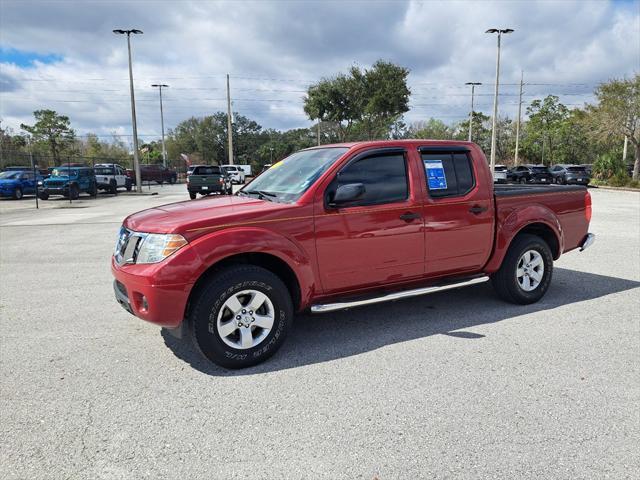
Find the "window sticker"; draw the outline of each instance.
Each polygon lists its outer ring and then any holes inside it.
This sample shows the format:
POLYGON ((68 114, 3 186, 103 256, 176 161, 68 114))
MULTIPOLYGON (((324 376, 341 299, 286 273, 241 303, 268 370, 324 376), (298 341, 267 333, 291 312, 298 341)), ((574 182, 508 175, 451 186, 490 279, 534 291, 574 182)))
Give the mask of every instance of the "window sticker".
POLYGON ((423 160, 426 174, 427 178, 427 182, 429 190, 440 190, 447 189, 447 183, 443 165, 441 160, 423 160))

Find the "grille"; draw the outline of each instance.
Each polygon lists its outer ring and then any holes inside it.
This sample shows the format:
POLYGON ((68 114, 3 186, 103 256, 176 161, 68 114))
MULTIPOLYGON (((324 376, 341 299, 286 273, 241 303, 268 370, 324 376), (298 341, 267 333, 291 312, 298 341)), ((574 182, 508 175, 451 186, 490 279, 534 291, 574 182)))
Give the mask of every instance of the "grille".
POLYGON ((116 244, 114 255, 115 259, 118 264, 135 263, 137 257, 139 246, 146 235, 144 234, 132 231, 124 227, 121 227, 116 244))

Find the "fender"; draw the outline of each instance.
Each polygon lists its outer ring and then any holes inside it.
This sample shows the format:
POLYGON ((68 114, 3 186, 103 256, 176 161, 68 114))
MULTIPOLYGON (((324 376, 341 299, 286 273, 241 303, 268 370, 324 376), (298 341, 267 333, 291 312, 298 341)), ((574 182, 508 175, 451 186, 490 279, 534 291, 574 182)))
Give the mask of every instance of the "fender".
POLYGON ((241 254, 252 253, 262 253, 271 255, 278 258, 287 264, 296 277, 300 288, 301 306, 307 305, 315 292, 315 280, 310 255, 298 244, 291 239, 275 232, 261 227, 239 227, 220 230, 198 238, 191 243, 191 247, 200 259, 200 263, 193 273, 192 282, 195 283, 205 271, 215 264, 229 257, 241 254))
POLYGON ((558 243, 558 251, 554 257, 557 258, 564 250, 564 235, 562 227, 556 214, 546 206, 537 204, 521 208, 513 209, 506 217, 497 219, 495 244, 493 253, 483 270, 486 273, 493 273, 499 269, 511 243, 516 235, 529 225, 538 224, 542 224, 549 228, 554 235, 558 243))

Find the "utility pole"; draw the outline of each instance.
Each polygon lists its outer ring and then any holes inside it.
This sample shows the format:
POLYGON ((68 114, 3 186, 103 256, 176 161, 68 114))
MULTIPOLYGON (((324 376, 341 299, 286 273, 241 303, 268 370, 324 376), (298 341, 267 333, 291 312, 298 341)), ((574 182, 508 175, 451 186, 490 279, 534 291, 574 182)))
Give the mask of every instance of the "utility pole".
POLYGON ((234 165, 233 156, 233 149, 232 126, 232 116, 231 107, 230 88, 229 73, 226 77, 227 87, 227 96, 228 118, 228 148, 229 152, 228 159, 230 165, 234 165))
POLYGON ((317 144, 319 147, 321 143, 320 136, 320 119, 318 119, 317 128, 317 144))
POLYGON ((519 93, 518 113, 516 127, 516 135, 515 152, 514 161, 515 165, 518 165, 519 143, 519 138, 521 119, 522 96, 523 94, 523 71, 521 71, 521 79, 519 93))
POLYGON ((136 190, 138 193, 142 193, 141 176, 138 152, 138 143, 136 117, 135 103, 133 79, 131 50, 130 39, 130 34, 143 34, 142 30, 134 29, 125 30, 117 29, 112 32, 118 34, 127 35, 128 57, 130 88, 131 107, 132 115, 133 142, 134 168, 136 180, 136 190))
POLYGON ((492 176, 493 176, 495 168, 496 146, 497 136, 497 124, 498 106, 499 84, 500 60, 501 36, 503 34, 508 34, 513 32, 514 30, 509 28, 505 29, 499 29, 494 28, 488 29, 485 33, 498 33, 497 42, 497 50, 496 73, 494 99, 492 125, 491 151, 490 160, 490 168, 492 176))
POLYGON ((475 87, 483 84, 479 83, 481 82, 466 82, 465 85, 470 85, 471 87, 471 109, 469 119, 469 128, 468 141, 471 142, 472 140, 472 125, 473 121, 474 103, 474 95, 475 87))
POLYGON ((166 84, 153 84, 150 86, 159 88, 160 109, 161 117, 162 144, 163 165, 166 169, 167 165, 167 156, 165 144, 165 134, 164 127, 163 112, 162 91, 162 87, 167 88, 170 86, 166 84))

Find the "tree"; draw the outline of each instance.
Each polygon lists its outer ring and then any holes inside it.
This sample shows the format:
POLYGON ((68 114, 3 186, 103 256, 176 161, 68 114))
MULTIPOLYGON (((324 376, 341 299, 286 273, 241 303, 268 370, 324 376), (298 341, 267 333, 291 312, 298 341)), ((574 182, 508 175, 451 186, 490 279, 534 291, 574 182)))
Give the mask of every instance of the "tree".
POLYGON ((558 161, 556 149, 561 143, 561 139, 562 127, 569 115, 569 111, 566 106, 559 102, 559 97, 550 95, 542 100, 538 99, 534 100, 526 111, 529 118, 525 125, 525 134, 523 137, 522 145, 525 156, 537 162, 549 165, 558 161))
POLYGON ((453 130, 441 120, 433 118, 426 121, 414 122, 409 128, 408 135, 410 138, 425 139, 451 139, 453 135, 453 130))
POLYGON ((370 69, 362 70, 358 67, 352 67, 347 75, 341 73, 332 79, 324 79, 314 85, 310 86, 304 99, 304 109, 311 120, 319 120, 323 122, 330 122, 336 125, 340 141, 344 141, 353 137, 370 139, 379 138, 388 138, 393 123, 409 110, 409 99, 410 91, 407 84, 408 69, 379 59, 370 69))
MULTIPOLYGON (((480 112, 473 111, 473 121, 472 125, 473 129, 472 134, 472 141, 482 148, 484 152, 490 152, 491 140, 490 117, 480 112)), ((468 118, 457 125, 454 130, 454 138, 460 140, 468 140, 469 124, 469 120, 468 118)))
POLYGON ((598 139, 605 139, 612 136, 626 137, 633 146, 635 151, 633 174, 633 179, 638 181, 640 170, 640 74, 636 74, 632 79, 615 80, 599 85, 595 92, 598 104, 594 106, 589 106, 587 110, 591 115, 591 131, 593 136, 598 139))
POLYGON ((36 142, 41 141, 46 142, 56 165, 60 165, 60 159, 61 151, 67 146, 73 143, 75 136, 75 132, 70 126, 70 122, 68 116, 58 115, 55 111, 46 109, 34 111, 35 122, 32 126, 21 124, 21 128, 31 134, 36 142))

